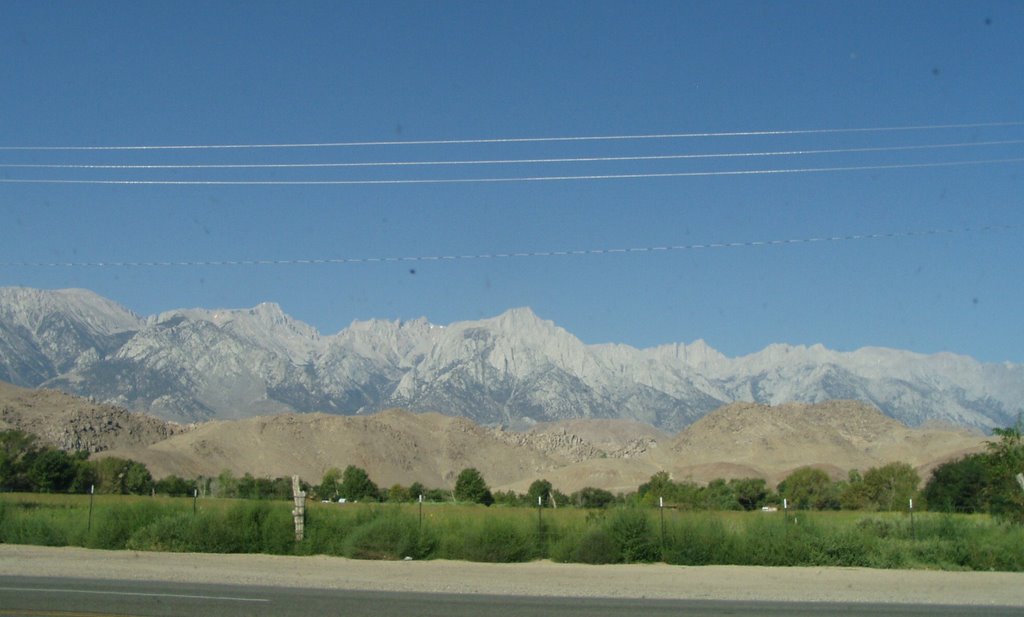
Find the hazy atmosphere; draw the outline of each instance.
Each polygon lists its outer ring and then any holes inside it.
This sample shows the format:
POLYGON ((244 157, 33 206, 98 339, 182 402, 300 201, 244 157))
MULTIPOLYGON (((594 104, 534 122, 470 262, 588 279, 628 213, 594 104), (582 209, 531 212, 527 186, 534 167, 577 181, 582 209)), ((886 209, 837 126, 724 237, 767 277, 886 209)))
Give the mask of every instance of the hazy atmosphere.
POLYGON ((641 347, 703 339, 730 357, 752 353, 771 343, 816 344, 843 351, 870 346, 965 354, 987 362, 1022 362, 1024 183, 1024 4, 1009 2, 719 2, 315 3, 9 3, 0 29, 0 286, 89 289, 144 315, 180 307, 247 307, 268 301, 328 334, 357 319, 426 317, 436 324, 478 319, 525 305, 589 343, 616 342, 641 347))

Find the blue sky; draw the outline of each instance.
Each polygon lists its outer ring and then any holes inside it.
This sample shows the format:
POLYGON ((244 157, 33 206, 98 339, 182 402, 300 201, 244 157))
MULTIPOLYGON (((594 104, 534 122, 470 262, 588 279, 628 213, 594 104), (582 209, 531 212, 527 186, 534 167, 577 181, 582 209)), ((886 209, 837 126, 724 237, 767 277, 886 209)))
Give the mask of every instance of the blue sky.
POLYGON ((329 334, 357 319, 426 317, 437 324, 491 316, 525 305, 590 343, 619 342, 641 347, 700 339, 734 357, 780 342, 850 350, 869 345, 972 355, 986 361, 1024 362, 1024 210, 1024 6, 1019 2, 518 2, 514 3, 15 2, 5 5, 0 37, 0 285, 89 288, 144 315, 179 307, 247 307, 266 300, 329 334), (563 256, 368 263, 100 267, 91 263, 267 261, 466 255, 741 243, 897 232, 893 238, 563 256), (379 145, 273 148, 90 150, 17 148, 342 143, 379 145), (514 138, 677 135, 695 133, 712 136, 574 141, 380 144, 514 138), (219 182, 369 181, 428 180, 432 183, 227 185, 219 182), (479 164, 484 161, 658 157, 694 158, 479 164), (360 167, 210 168, 204 165, 362 164, 360 167), (75 168, 70 165, 187 165, 185 169, 75 168), (461 165, 364 166, 372 162, 473 161, 461 165), (192 184, 76 184, 83 180, 183 182, 192 184), (568 180, 451 182, 557 176, 568 180))

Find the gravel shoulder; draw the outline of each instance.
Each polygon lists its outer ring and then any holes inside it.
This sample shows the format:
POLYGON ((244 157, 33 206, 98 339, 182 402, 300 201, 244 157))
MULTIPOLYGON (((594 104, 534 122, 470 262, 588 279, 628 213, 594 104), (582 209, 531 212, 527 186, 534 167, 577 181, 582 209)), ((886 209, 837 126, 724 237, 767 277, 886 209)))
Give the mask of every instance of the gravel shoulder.
POLYGON ((66 547, 58 548, 0 544, 0 576, 53 576, 126 580, 164 580, 180 582, 272 585, 305 588, 543 596, 702 599, 812 602, 816 601, 964 605, 1024 606, 1024 573, 879 570, 856 568, 774 568, 726 566, 683 567, 660 564, 593 566, 542 561, 523 564, 488 564, 450 561, 361 561, 322 556, 302 557, 106 551, 66 547))

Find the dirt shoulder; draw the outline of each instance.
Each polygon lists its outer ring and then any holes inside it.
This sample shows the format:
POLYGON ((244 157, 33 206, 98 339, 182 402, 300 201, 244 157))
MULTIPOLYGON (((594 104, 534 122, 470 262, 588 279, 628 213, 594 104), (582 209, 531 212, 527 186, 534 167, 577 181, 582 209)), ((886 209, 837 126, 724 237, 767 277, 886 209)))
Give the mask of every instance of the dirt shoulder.
POLYGON ((878 570, 855 568, 774 568, 723 566, 685 567, 659 564, 594 566, 540 562, 521 564, 489 564, 447 561, 360 561, 324 556, 302 557, 132 552, 8 545, 0 545, 0 575, 43 576, 129 580, 167 580, 179 582, 274 585, 311 588, 543 596, 705 599, 780 601, 815 601, 1024 606, 1024 573, 878 570))

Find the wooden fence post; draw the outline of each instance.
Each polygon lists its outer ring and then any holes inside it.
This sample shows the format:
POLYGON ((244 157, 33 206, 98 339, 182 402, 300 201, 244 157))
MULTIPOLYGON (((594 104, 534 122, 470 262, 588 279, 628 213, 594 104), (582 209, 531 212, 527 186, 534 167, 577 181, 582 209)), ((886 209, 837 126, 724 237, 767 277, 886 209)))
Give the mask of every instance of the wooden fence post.
POLYGON ((296 542, 302 542, 304 535, 304 522, 306 493, 301 490, 300 480, 298 475, 293 475, 292 479, 293 497, 295 506, 292 512, 295 526, 295 538, 296 542))

